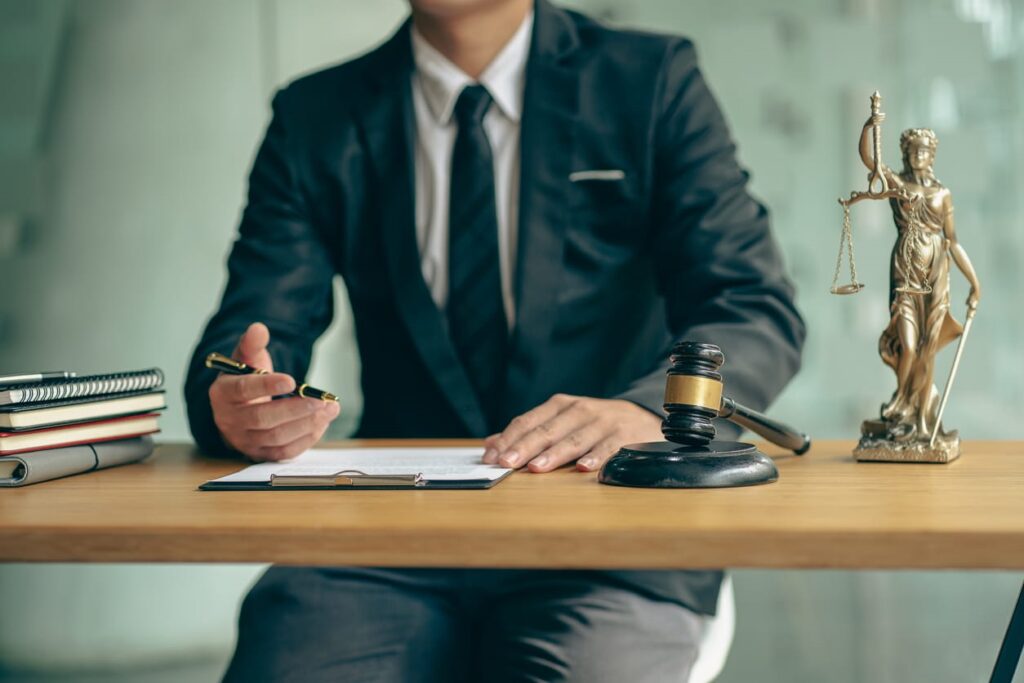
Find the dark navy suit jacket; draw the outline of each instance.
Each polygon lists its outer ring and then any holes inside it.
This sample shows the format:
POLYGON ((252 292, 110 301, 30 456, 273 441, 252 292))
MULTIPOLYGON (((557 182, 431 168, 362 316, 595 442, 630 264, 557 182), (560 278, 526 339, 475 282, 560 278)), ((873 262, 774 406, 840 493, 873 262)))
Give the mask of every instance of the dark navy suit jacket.
MULTIPOLYGON (((503 399, 503 417, 511 419, 559 393, 627 399, 660 413, 669 351, 675 340, 709 341, 724 348, 727 393, 746 405, 763 410, 797 370, 804 331, 764 207, 750 196, 726 124, 698 69, 693 45, 686 39, 616 30, 537 0, 522 117, 518 263, 514 281, 516 314, 503 399), (569 180, 573 171, 620 170, 622 178, 569 180)), ((307 373, 313 344, 332 320, 332 277, 342 276, 350 296, 361 360, 364 409, 358 437, 485 437, 484 416, 422 276, 414 223, 412 69, 408 22, 389 41, 363 57, 297 80, 274 97, 274 115, 251 172, 248 202, 228 264, 229 278, 223 299, 197 346, 185 387, 189 418, 197 444, 209 454, 227 453, 213 422, 207 393, 214 376, 200 362, 211 350, 230 354, 248 323, 262 320, 270 328, 273 366, 300 379, 307 373)), ((618 572, 614 576, 702 611, 713 611, 718 572, 618 572)))

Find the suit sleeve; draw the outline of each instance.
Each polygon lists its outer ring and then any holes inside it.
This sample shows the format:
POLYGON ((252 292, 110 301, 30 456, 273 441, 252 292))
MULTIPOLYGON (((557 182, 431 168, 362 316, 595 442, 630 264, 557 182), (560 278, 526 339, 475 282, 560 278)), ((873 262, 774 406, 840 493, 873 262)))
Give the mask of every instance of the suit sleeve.
POLYGON ((280 92, 274 99, 272 120, 254 162, 249 179, 248 197, 235 243, 228 259, 228 279, 219 307, 207 324, 188 367, 185 392, 190 429, 201 450, 210 455, 231 455, 213 421, 207 390, 217 375, 203 366, 203 358, 212 351, 231 354, 243 332, 252 322, 261 321, 268 326, 271 338, 269 350, 276 371, 288 373, 301 382, 308 369, 314 342, 329 325, 333 313, 332 284, 334 269, 327 244, 315 226, 296 171, 298 155, 293 135, 289 132, 287 91, 280 92))
MULTIPOLYGON (((654 228, 652 251, 659 292, 664 296, 670 333, 675 341, 690 340, 718 344, 727 358, 722 370, 728 395, 753 409, 765 409, 797 371, 806 328, 793 302, 794 290, 785 273, 783 262, 770 228, 767 210, 747 192, 748 174, 737 164, 735 148, 723 117, 698 68, 693 46, 680 40, 670 48, 663 70, 653 136, 652 217, 654 228)), ((653 372, 639 379, 621 396, 662 415, 667 358, 652 359, 653 372)), ((739 433, 730 426, 718 425, 733 434, 739 433)))

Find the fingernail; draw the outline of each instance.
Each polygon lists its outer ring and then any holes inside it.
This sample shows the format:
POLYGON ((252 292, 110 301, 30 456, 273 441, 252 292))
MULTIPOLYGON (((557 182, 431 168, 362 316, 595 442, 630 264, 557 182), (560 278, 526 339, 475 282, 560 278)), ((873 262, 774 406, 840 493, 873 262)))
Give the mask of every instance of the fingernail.
POLYGON ((291 383, 286 380, 278 380, 274 385, 273 390, 277 393, 284 393, 290 391, 292 387, 291 383))
POLYGON ((507 467, 516 467, 519 463, 520 457, 518 453, 513 451, 508 453, 502 458, 501 457, 501 462, 507 467))
POLYGON ((539 467, 546 467, 549 461, 548 456, 541 456, 534 459, 531 464, 533 464, 539 467))
POLYGON ((595 464, 594 460, 589 459, 582 459, 578 461, 579 465, 584 468, 590 470, 595 464))
POLYGON ((482 459, 484 463, 493 463, 497 457, 497 453, 496 449, 492 448, 487 448, 484 453, 482 459))

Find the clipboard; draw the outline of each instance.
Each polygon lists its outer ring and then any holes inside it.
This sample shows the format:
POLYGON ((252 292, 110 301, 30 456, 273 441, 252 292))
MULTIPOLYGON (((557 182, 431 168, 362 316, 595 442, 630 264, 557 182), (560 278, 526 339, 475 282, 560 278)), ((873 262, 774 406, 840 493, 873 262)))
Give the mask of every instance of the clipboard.
POLYGON ((315 449, 307 452, 292 461, 252 465, 238 472, 203 483, 198 488, 203 491, 286 491, 309 490, 457 490, 488 489, 506 478, 514 470, 480 463, 480 448, 428 448, 369 448, 315 449))
POLYGON ((198 488, 203 491, 278 491, 319 490, 415 490, 420 489, 443 490, 472 490, 489 489, 509 475, 510 471, 495 479, 442 480, 434 481, 424 478, 422 474, 394 475, 370 475, 346 470, 333 475, 272 475, 268 482, 220 482, 213 480, 201 484, 198 488))

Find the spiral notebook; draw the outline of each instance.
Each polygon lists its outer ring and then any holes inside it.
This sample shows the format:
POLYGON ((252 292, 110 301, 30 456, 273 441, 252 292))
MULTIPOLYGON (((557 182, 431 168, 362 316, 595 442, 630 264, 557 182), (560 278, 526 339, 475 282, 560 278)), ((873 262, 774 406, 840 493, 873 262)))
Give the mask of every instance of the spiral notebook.
POLYGON ((163 384, 164 374, 158 367, 143 370, 99 375, 82 376, 71 379, 55 380, 9 386, 0 391, 0 406, 34 403, 97 396, 104 396, 155 389, 163 384))

